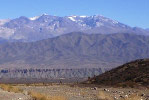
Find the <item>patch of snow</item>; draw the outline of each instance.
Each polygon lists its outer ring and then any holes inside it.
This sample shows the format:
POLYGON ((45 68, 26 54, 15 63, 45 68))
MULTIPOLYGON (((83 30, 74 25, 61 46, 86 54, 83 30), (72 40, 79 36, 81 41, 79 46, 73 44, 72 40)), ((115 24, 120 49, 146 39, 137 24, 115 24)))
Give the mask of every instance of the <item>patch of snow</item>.
POLYGON ((72 17, 76 18, 78 16, 69 16, 72 17))
POLYGON ((82 18, 86 18, 88 16, 79 16, 82 18))
POLYGON ((76 21, 73 16, 67 18, 71 19, 69 20, 76 21))
POLYGON ((118 21, 113 20, 112 23, 114 24, 118 24, 118 21))
POLYGON ((29 18, 31 20, 35 20, 39 18, 41 16, 37 16, 29 18))

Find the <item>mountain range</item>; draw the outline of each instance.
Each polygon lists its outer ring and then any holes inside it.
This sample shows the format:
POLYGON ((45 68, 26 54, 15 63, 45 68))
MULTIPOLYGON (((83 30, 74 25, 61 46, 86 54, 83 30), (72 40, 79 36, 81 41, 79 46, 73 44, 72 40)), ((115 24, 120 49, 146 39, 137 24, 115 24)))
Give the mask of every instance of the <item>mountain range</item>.
POLYGON ((81 32, 89 34, 103 34, 122 33, 130 33, 134 34, 148 35, 149 33, 148 29, 144 29, 136 27, 131 27, 129 26, 114 20, 105 17, 101 15, 87 16, 66 16, 62 17, 43 14, 43 15, 30 18, 22 16, 18 18, 14 19, 8 19, 0 20, 0 38, 2 38, 1 42, 2 41, 16 41, 29 42, 36 41, 40 40, 54 37, 62 35, 67 33, 76 32, 81 32))
POLYGON ((148 58, 149 56, 149 36, 139 35, 127 33, 121 34, 123 33, 111 34, 87 34, 78 32, 74 32, 72 33, 66 34, 52 38, 42 40, 35 42, 8 42, 0 44, 0 64, 1 68, 35 68, 33 67, 40 68, 112 68, 129 61, 142 58, 148 58))
POLYGON ((75 78, 91 77, 95 75, 98 75, 108 70, 112 69, 116 67, 132 60, 145 58, 149 58, 149 30, 136 27, 132 27, 111 19, 105 17, 100 15, 88 16, 68 16, 62 17, 43 14, 43 15, 30 18, 24 16, 14 19, 8 19, 0 20, 0 79, 19 78, 37 78, 37 80, 42 77, 43 78, 75 78))

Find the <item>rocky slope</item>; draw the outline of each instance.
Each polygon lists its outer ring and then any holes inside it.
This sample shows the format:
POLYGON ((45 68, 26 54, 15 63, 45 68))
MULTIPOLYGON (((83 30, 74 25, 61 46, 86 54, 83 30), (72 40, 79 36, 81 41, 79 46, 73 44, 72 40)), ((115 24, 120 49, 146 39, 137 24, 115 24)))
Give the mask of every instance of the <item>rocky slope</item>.
POLYGON ((135 85, 138 85, 149 86, 149 59, 140 59, 142 60, 138 60, 130 62, 116 68, 102 74, 98 76, 88 80, 87 82, 89 83, 96 84, 108 85, 117 86, 121 85, 124 86, 131 86, 131 87, 135 85))

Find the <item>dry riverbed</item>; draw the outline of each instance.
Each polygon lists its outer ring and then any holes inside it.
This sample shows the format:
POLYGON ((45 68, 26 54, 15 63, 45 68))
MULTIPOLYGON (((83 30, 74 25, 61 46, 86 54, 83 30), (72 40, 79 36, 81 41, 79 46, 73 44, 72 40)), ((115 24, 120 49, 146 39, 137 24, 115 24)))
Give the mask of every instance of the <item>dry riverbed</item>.
MULTIPOLYGON (((105 87, 107 88, 95 87, 89 87, 74 85, 59 85, 53 84, 55 85, 39 86, 35 85, 37 86, 32 85, 30 86, 23 85, 13 86, 15 87, 23 90, 23 92, 21 93, 16 93, 4 91, 1 88, 0 91, 0 100, 32 100, 30 94, 30 92, 33 92, 41 94, 50 98, 52 98, 47 100, 149 100, 149 89, 144 88, 140 89, 126 88, 111 88, 105 87)), ((42 99, 45 100, 47 99, 42 99)))

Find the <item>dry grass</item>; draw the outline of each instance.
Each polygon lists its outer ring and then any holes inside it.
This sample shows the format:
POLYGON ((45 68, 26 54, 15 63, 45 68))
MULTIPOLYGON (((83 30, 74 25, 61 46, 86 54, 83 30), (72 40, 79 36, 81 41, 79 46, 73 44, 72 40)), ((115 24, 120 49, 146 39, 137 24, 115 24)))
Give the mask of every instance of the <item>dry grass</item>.
POLYGON ((48 96, 37 92, 31 91, 30 90, 29 94, 33 99, 38 100, 67 100, 66 97, 62 96, 48 96))
POLYGON ((15 87, 11 85, 1 84, 0 83, 0 88, 4 90, 5 91, 17 93, 22 93, 23 91, 23 90, 15 87))
MULTIPOLYGON (((35 100, 67 100, 66 97, 62 96, 48 96, 37 92, 31 91, 27 93, 29 94, 27 95, 29 95, 35 100)), ((23 93, 23 89, 21 89, 14 86, 16 85, 4 84, 0 84, 0 88, 5 91, 17 93, 23 93)), ((44 84, 30 84, 33 86, 41 86, 44 84)))

